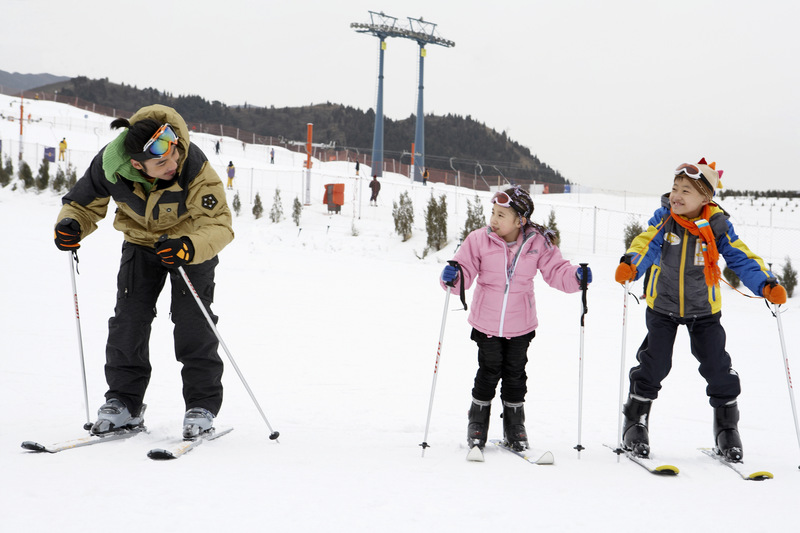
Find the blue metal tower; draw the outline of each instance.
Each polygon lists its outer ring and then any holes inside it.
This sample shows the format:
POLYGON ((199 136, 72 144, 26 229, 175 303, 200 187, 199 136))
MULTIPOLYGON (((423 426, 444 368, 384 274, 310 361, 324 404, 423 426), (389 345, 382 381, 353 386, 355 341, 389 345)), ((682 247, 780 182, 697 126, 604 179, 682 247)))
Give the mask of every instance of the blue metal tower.
POLYGON ((419 64, 417 110, 414 150, 414 180, 421 181, 424 164, 425 153, 424 144, 424 108, 423 104, 424 78, 424 58, 426 54, 425 45, 430 43, 450 47, 456 46, 454 42, 435 36, 436 24, 409 17, 409 28, 404 28, 397 26, 397 18, 386 15, 382 12, 378 13, 369 10, 371 20, 370 24, 352 23, 350 27, 361 33, 370 33, 380 39, 378 86, 373 142, 372 165, 372 173, 378 177, 382 177, 383 161, 383 143, 384 135, 383 126, 384 122, 383 107, 384 55, 387 37, 398 37, 412 39, 418 42, 420 49, 419 64))
POLYGON ((436 24, 425 21, 421 18, 417 19, 408 17, 410 31, 405 37, 416 40, 420 48, 419 57, 418 88, 415 136, 414 181, 421 181, 425 165, 424 97, 424 62, 426 55, 425 44, 436 44, 450 48, 456 45, 453 42, 436 36, 436 24))
POLYGON ((386 15, 382 12, 378 13, 369 10, 371 20, 370 24, 352 23, 351 28, 360 33, 370 33, 380 39, 379 55, 379 65, 377 99, 375 110, 375 117, 373 137, 372 162, 372 176, 382 177, 383 163, 383 146, 384 134, 383 127, 384 123, 383 106, 384 60, 386 45, 386 37, 397 36, 400 29, 397 25, 397 18, 386 15))

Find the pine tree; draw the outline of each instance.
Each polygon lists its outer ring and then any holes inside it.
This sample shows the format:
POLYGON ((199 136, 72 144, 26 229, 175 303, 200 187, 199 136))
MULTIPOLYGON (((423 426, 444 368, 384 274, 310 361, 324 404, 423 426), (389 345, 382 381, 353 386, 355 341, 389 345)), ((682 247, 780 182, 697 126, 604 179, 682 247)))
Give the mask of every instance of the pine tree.
POLYGON ((30 167, 24 160, 20 165, 19 174, 19 178, 23 183, 24 188, 27 189, 34 186, 34 178, 30 167))
POLYGON ((261 201, 259 193, 257 192, 254 200, 254 204, 252 212, 256 219, 260 219, 263 214, 264 209, 261 201))
POLYGON ((6 156, 3 169, 5 173, 8 177, 10 182, 14 174, 13 162, 10 156, 6 156))
POLYGON ((239 216, 241 208, 241 202, 240 200, 238 191, 237 191, 234 196, 233 200, 232 201, 232 206, 237 217, 239 216))
POLYGON ((474 205, 468 197, 467 202, 467 217, 464 228, 461 235, 462 240, 466 238, 468 234, 475 230, 486 226, 486 220, 482 204, 477 194, 476 193, 474 205))
POLYGON ((793 269, 790 257, 787 256, 780 279, 781 283, 787 291, 787 295, 790 299, 793 295, 793 291, 797 284, 797 271, 793 269))
POLYGON ((77 172, 75 168, 72 163, 68 163, 67 168, 67 189, 70 190, 74 187, 77 182, 77 172))
POLYGON ((413 204, 406 190, 400 194, 399 204, 393 201, 393 215, 396 232, 402 236, 403 242, 408 241, 412 235, 412 227, 414 219, 413 204))
POLYGON ((52 182, 52 186, 55 192, 61 192, 66 185, 67 180, 66 179, 66 175, 64 171, 61 167, 57 167, 56 171, 56 175, 52 182))
POLYGON ((740 280, 736 273, 732 270, 726 265, 722 271, 723 276, 727 281, 733 288, 738 288, 740 284, 740 280))
POLYGON ((625 252, 629 249, 631 245, 633 240, 640 234, 645 230, 640 223, 635 217, 631 216, 626 226, 625 227, 624 234, 625 252))
POLYGON ((35 182, 36 187, 39 191, 43 191, 47 189, 49 185, 50 181, 49 170, 49 161, 45 156, 42 160, 35 182))
POLYGON ((557 226, 554 209, 552 207, 551 209, 547 225, 547 228, 553 232, 555 236, 554 240, 554 244, 559 247, 560 243, 560 232, 557 226))
POLYGON ((0 167, 0 186, 5 187, 10 183, 11 179, 11 175, 7 172, 5 167, 1 166, 0 167))
POLYGON ((296 196, 293 202, 292 219, 299 228, 302 209, 302 204, 296 196))
POLYGON ((283 208, 280 193, 280 189, 276 187, 275 194, 273 200, 273 204, 270 211, 270 218, 273 223, 279 222, 283 217, 283 208))
POLYGON ((430 251, 437 251, 442 249, 447 243, 447 212, 446 197, 443 193, 438 202, 432 193, 425 215, 426 219, 427 243, 427 249, 430 251))

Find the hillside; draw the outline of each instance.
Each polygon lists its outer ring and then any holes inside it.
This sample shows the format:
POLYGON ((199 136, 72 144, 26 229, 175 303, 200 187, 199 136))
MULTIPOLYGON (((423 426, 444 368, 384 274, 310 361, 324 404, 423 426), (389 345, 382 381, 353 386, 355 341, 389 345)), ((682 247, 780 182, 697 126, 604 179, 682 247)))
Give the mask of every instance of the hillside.
POLYGON ((10 93, 16 91, 23 91, 28 90, 48 84, 54 84, 63 83, 71 78, 44 73, 38 74, 23 74, 16 72, 11 73, 6 71, 0 70, 0 92, 10 93))
MULTIPOLYGON (((78 98, 98 105, 131 112, 145 105, 160 103, 174 107, 190 122, 222 124, 264 136, 297 140, 305 139, 307 122, 314 123, 315 139, 327 143, 333 142, 339 147, 367 153, 371 150, 374 121, 374 109, 364 111, 348 106, 330 103, 298 107, 268 108, 248 105, 230 106, 215 100, 210 102, 197 95, 173 95, 154 88, 139 89, 135 86, 111 83, 106 79, 91 79, 81 76, 64 81, 38 87, 37 91, 78 98)), ((489 172, 496 175, 495 166, 510 181, 563 184, 568 182, 559 173, 541 161, 527 148, 471 117, 448 114, 444 116, 427 115, 425 123, 426 137, 426 163, 430 168, 449 170, 452 157, 456 169, 471 173, 475 171, 476 161, 489 172)), ((400 160, 404 151, 408 152, 414 139, 415 115, 402 120, 385 119, 384 157, 400 160)))

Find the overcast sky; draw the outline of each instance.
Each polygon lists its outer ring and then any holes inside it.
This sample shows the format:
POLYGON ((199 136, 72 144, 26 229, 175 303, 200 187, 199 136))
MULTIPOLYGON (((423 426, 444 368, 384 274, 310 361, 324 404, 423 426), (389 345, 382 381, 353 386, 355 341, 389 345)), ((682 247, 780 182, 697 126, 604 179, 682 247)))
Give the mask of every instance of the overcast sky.
MULTIPOLYGON (((543 1, 343 0, 280 2, 185 0, 155 3, 84 0, 3 0, 0 40, 0 69, 12 72, 83 76, 184 94, 194 94, 230 105, 245 103, 280 107, 332 102, 367 110, 376 105, 378 39, 350 29, 351 22, 370 22, 369 11, 383 12, 407 26, 407 16, 437 23, 437 36, 456 42, 453 48, 429 45, 425 62, 425 113, 467 115, 508 135, 572 181, 599 188, 651 193, 669 190, 674 166, 703 157, 717 161, 727 188, 798 189, 797 160, 800 149, 800 47, 800 2, 785 0, 668 0, 557 0, 543 1)), ((395 38, 387 40, 384 109, 387 118, 403 119, 416 111, 418 44, 395 38)))

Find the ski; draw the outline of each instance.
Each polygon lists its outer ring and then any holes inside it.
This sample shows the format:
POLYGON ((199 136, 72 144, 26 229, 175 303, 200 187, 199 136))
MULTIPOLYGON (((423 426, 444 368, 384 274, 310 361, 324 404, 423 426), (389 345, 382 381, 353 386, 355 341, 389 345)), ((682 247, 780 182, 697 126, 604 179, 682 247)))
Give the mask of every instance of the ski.
POLYGON ((489 442, 501 449, 514 454, 532 464, 541 465, 554 465, 554 455, 549 451, 545 451, 537 458, 536 454, 531 455, 531 450, 519 451, 514 449, 507 445, 504 440, 496 439, 489 440, 489 442))
POLYGON ((773 474, 767 471, 760 471, 750 472, 749 470, 745 470, 745 466, 743 462, 728 462, 723 456, 718 454, 714 448, 698 448, 705 455, 728 467, 740 475, 745 480, 762 481, 768 479, 773 479, 773 474))
POLYGON ((604 445, 609 448, 618 455, 623 455, 652 474, 664 476, 674 476, 679 474, 680 470, 676 466, 668 464, 661 464, 650 457, 641 457, 619 446, 613 446, 606 444, 604 445))
POLYGON ((477 462, 484 462, 484 455, 483 450, 480 446, 474 445, 476 446, 471 447, 466 457, 468 461, 477 462))
POLYGON ((56 453, 61 451, 113 441, 131 438, 142 432, 147 431, 143 425, 138 427, 122 429, 99 435, 95 435, 91 434, 80 438, 62 441, 49 445, 44 445, 34 441, 26 441, 21 444, 21 447, 29 451, 38 452, 56 453))
POLYGON ((232 427, 221 430, 216 430, 213 428, 197 437, 192 439, 182 439, 178 442, 166 448, 155 448, 150 450, 147 455, 150 458, 156 460, 166 460, 179 458, 200 445, 206 441, 214 440, 231 432, 233 429, 232 427))

